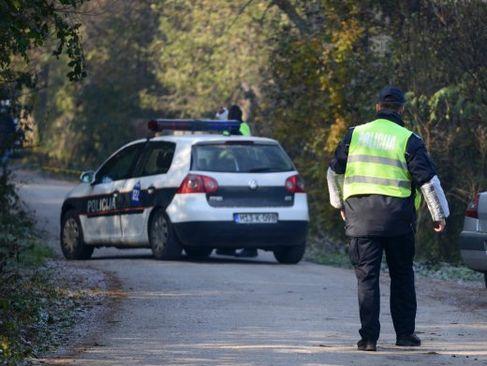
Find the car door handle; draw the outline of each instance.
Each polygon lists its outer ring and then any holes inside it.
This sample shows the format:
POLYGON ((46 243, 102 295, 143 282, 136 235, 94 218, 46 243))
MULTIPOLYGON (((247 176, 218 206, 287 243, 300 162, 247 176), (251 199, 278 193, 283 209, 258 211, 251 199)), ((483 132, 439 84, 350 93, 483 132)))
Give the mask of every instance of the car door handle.
POLYGON ((155 188, 152 186, 150 186, 147 191, 148 193, 148 194, 152 195, 155 191, 155 188))

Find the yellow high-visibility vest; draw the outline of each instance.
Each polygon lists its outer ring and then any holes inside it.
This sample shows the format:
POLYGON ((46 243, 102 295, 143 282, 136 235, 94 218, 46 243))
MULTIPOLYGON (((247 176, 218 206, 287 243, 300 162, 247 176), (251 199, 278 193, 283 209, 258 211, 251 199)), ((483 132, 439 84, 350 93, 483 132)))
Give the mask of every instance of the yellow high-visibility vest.
POLYGON ((375 194, 403 198, 411 196, 412 182, 411 175, 408 170, 405 155, 408 140, 413 132, 391 121, 384 119, 379 119, 354 128, 350 145, 344 181, 344 200, 354 195, 375 194))

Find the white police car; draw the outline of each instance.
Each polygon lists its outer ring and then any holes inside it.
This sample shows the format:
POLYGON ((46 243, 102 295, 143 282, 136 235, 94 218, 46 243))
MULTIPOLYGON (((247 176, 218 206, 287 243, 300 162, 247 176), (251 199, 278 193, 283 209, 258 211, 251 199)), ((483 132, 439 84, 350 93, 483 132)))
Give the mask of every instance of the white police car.
MULTIPOLYGON (((149 247, 157 259, 178 259, 183 249, 189 257, 207 257, 215 249, 256 248, 273 251, 275 258, 282 263, 298 263, 304 254, 309 217, 307 199, 302 180, 292 162, 277 141, 267 138, 236 136, 224 136, 220 134, 194 135, 162 136, 131 142, 117 151, 95 171, 86 172, 81 175, 81 183, 68 194, 62 206, 61 221, 61 246, 66 259, 89 259, 95 247, 110 246, 121 248, 149 247)), ((234 131, 238 123, 232 122, 156 120, 148 123, 153 130, 172 129, 182 130, 199 129, 220 131, 224 128, 234 131)))

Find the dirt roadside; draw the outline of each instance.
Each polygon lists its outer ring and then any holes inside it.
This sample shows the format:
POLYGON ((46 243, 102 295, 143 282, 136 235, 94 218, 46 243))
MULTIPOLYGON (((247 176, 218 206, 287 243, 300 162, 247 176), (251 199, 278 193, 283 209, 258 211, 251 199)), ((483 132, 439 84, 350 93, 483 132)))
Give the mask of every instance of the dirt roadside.
MULTIPOLYGON (((65 296, 72 304, 71 323, 70 327, 60 327, 54 322, 51 327, 54 346, 42 357, 58 358, 75 356, 89 347, 95 345, 100 336, 103 329, 100 325, 111 320, 119 305, 119 300, 124 297, 119 281, 113 276, 104 272, 78 265, 72 265, 61 259, 51 259, 45 265, 53 278, 53 283, 62 289, 65 296)), ((35 364, 36 360, 30 360, 35 364)))
MULTIPOLYGON (((125 296, 120 281, 114 273, 90 267, 84 262, 69 262, 64 259, 60 250, 58 237, 59 229, 57 217, 59 210, 57 197, 63 197, 77 180, 65 178, 61 179, 50 173, 16 169, 14 175, 19 188, 19 193, 28 211, 30 211, 36 220, 36 225, 42 240, 54 251, 54 257, 46 262, 44 266, 52 277, 52 285, 62 289, 68 302, 73 303, 74 310, 70 316, 72 324, 67 327, 63 324, 51 324, 52 347, 41 357, 52 359, 73 358, 90 347, 97 345, 102 337, 104 326, 110 324, 119 307, 121 299, 125 296), (56 198, 55 202, 52 201, 52 194, 39 194, 38 187, 50 187, 56 198), (52 218, 46 221, 46 215, 52 218), (27 185, 29 190, 23 190, 27 185)), ((45 360, 30 359, 33 364, 46 364, 45 360)))

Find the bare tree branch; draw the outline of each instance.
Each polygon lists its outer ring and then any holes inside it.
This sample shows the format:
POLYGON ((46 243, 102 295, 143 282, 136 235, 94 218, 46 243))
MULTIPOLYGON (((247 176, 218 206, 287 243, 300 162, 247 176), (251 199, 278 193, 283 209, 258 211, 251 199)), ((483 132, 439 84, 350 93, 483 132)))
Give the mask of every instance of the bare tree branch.
POLYGON ((295 8, 289 0, 271 0, 271 5, 275 5, 282 11, 286 14, 289 19, 298 29, 302 35, 307 36, 311 35, 311 28, 308 24, 307 21, 300 16, 295 8))
POLYGON ((238 14, 235 16, 233 20, 227 28, 226 31, 233 27, 233 26, 246 9, 254 0, 248 0, 239 10, 238 14))

